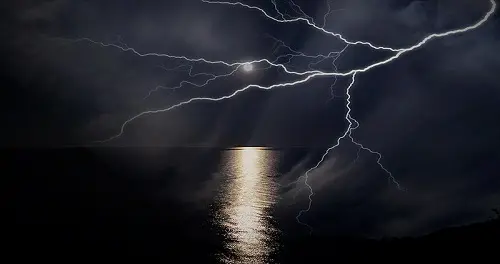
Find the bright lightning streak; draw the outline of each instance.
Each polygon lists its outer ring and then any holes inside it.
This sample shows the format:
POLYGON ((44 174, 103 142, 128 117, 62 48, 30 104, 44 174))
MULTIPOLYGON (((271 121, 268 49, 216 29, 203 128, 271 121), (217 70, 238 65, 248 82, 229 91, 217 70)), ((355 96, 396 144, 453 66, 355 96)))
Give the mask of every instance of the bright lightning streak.
POLYGON ((156 92, 160 89, 176 90, 177 89, 181 88, 185 85, 191 85, 196 87, 199 88, 203 87, 207 85, 211 82, 216 80, 220 78, 228 77, 232 75, 239 70, 240 66, 237 66, 235 69, 230 72, 226 74, 218 75, 204 73, 200 73, 193 75, 192 75, 190 70, 190 76, 201 75, 201 74, 206 75, 211 75, 212 77, 204 81, 203 83, 199 84, 189 81, 184 80, 180 82, 180 84, 174 87, 170 87, 158 86, 154 89, 150 91, 149 91, 148 95, 143 99, 145 99, 149 98, 152 94, 152 93, 156 92))
MULTIPOLYGON (((336 62, 340 57, 345 50, 350 46, 348 45, 346 45, 344 49, 332 60, 332 65, 335 72, 337 72, 338 71, 337 67, 336 62)), ((334 80, 330 87, 331 95, 331 99, 329 100, 333 100, 335 97, 334 91, 334 87, 337 81, 337 77, 335 75, 334 80)))
MULTIPOLYGON (((480 21, 473 25, 465 28, 453 30, 443 33, 432 34, 425 38, 420 42, 410 48, 400 51, 395 55, 384 61, 372 64, 361 70, 355 71, 352 76, 352 81, 346 91, 347 98, 346 101, 347 112, 345 118, 349 124, 344 134, 338 138, 337 143, 331 147, 325 152, 320 160, 316 165, 305 172, 304 179, 304 183, 307 187, 309 191, 308 200, 309 200, 307 208, 300 210, 296 217, 297 222, 307 227, 311 234, 313 230, 311 226, 306 223, 301 221, 300 217, 311 209, 312 203, 312 197, 314 194, 312 187, 308 182, 308 174, 319 167, 324 161, 329 152, 339 146, 341 140, 348 136, 352 143, 353 143, 360 148, 373 154, 377 155, 377 163, 384 172, 389 175, 389 179, 396 185, 399 190, 403 190, 400 184, 389 170, 387 170, 381 162, 382 157, 381 153, 371 150, 355 140, 352 135, 352 131, 359 127, 359 122, 354 119, 351 115, 351 107, 350 109, 351 99, 350 90, 354 84, 356 73, 366 71, 370 69, 390 62, 407 52, 411 51, 420 47, 434 38, 438 38, 469 31, 478 27, 488 20, 491 15, 496 11, 496 3, 494 0, 490 0, 492 5, 490 10, 486 14, 480 21), (354 121, 356 123, 356 127, 352 127, 354 121)), ((360 156, 358 151, 357 158, 360 156)))
MULTIPOLYGON (((263 14, 269 19, 279 23, 305 22, 311 27, 324 33, 335 37, 343 41, 347 45, 341 52, 332 52, 327 55, 307 55, 292 49, 281 41, 281 47, 287 48, 291 53, 279 56, 276 60, 260 59, 252 61, 240 62, 213 61, 202 58, 189 58, 185 56, 179 56, 157 53, 142 53, 123 44, 109 44, 92 40, 88 38, 82 38, 75 41, 86 41, 106 47, 113 47, 125 52, 129 52, 142 57, 152 56, 157 57, 166 57, 172 59, 180 59, 191 62, 200 62, 208 64, 219 64, 229 67, 237 67, 228 74, 218 75, 206 74, 212 77, 200 85, 185 80, 179 85, 188 84, 201 87, 216 79, 230 76, 240 67, 247 65, 254 65, 260 63, 264 63, 271 67, 281 68, 285 73, 301 77, 300 79, 292 82, 284 82, 266 86, 251 84, 237 90, 227 95, 216 97, 195 97, 178 103, 166 108, 144 111, 126 120, 122 125, 119 133, 107 139, 98 142, 108 142, 121 136, 124 132, 127 125, 139 118, 149 115, 167 112, 186 105, 200 101, 217 102, 232 98, 237 95, 252 88, 267 90, 299 85, 306 83, 312 79, 322 77, 344 77, 351 76, 351 81, 346 90, 346 112, 345 119, 348 125, 343 135, 339 137, 334 145, 328 148, 316 165, 306 171, 303 177, 305 185, 309 191, 307 208, 299 211, 296 217, 297 222, 306 226, 312 231, 312 227, 301 221, 300 217, 311 209, 314 192, 309 182, 309 174, 321 166, 330 152, 339 146, 342 140, 347 138, 361 150, 365 150, 377 156, 377 163, 399 190, 403 190, 401 186, 393 176, 391 172, 384 167, 381 162, 382 158, 381 154, 366 147, 354 139, 352 132, 359 127, 359 123, 351 115, 351 96, 350 91, 355 83, 357 75, 390 63, 404 55, 423 46, 431 40, 464 33, 476 29, 486 22, 496 10, 496 0, 490 0, 491 6, 488 12, 477 22, 469 26, 440 33, 430 34, 419 42, 407 48, 395 48, 378 46, 366 41, 350 41, 341 34, 329 31, 315 24, 311 17, 307 16, 300 7, 291 1, 289 3, 294 11, 305 17, 285 19, 285 14, 280 12, 274 0, 271 1, 281 19, 269 15, 264 9, 239 2, 233 2, 200 0, 208 4, 218 4, 244 7, 250 9, 256 10, 263 14), (383 50, 395 52, 392 56, 385 59, 360 68, 354 69, 344 72, 338 72, 334 62, 349 45, 364 45, 376 50, 383 50), (293 57, 329 59, 333 58, 332 65, 335 71, 322 71, 312 69, 312 66, 320 62, 310 63, 309 71, 292 71, 286 66, 293 57), (287 64, 278 63, 279 58, 289 57, 287 64)), ((331 11, 329 6, 325 19, 331 11)))
POLYGON ((295 75, 305 75, 319 73, 323 73, 319 71, 313 71, 299 72, 291 71, 286 67, 282 64, 275 63, 267 59, 260 59, 251 61, 241 62, 233 62, 217 61, 213 61, 202 58, 189 58, 185 56, 180 56, 161 53, 142 53, 133 48, 126 46, 122 46, 117 44, 100 42, 101 41, 96 41, 89 38, 81 38, 74 40, 68 40, 74 42, 80 42, 84 41, 88 42, 105 47, 113 47, 121 50, 124 52, 131 52, 136 55, 142 57, 166 57, 172 59, 180 59, 191 62, 201 62, 209 64, 221 64, 230 67, 242 66, 247 64, 251 64, 266 63, 274 67, 278 67, 284 70, 285 73, 295 75))
POLYGON ((278 44, 276 48, 276 50, 282 47, 285 48, 291 52, 280 56, 281 57, 285 57, 289 56, 307 58, 312 59, 316 59, 321 58, 319 59, 325 60, 329 58, 332 58, 336 56, 338 56, 350 45, 346 45, 344 49, 340 51, 336 52, 331 52, 327 54, 329 55, 319 54, 313 55, 309 55, 299 51, 295 50, 286 44, 284 41, 272 36, 268 34, 266 36, 272 39, 278 44))
POLYGON ((235 91, 231 94, 219 97, 195 97, 190 99, 171 106, 170 107, 156 110, 150 110, 142 112, 132 117, 127 120, 122 124, 121 129, 119 133, 105 140, 97 141, 95 143, 103 143, 108 142, 117 138, 121 136, 124 132, 126 126, 133 121, 137 119, 146 115, 156 114, 170 111, 172 110, 188 104, 199 101, 209 101, 214 102, 221 101, 232 98, 238 94, 247 90, 251 88, 255 88, 265 90, 269 90, 282 87, 293 86, 304 83, 319 75, 317 74, 312 74, 297 81, 285 83, 281 83, 268 86, 263 86, 255 84, 248 85, 235 91))
POLYGON ((301 15, 307 19, 309 21, 314 24, 314 19, 306 14, 302 9, 301 7, 291 0, 289 2, 289 3, 293 10, 297 13, 301 15))
POLYGON ((304 183, 307 187, 309 191, 308 200, 309 200, 307 208, 300 210, 296 217, 297 222, 308 227, 311 233, 313 228, 309 225, 301 221, 300 218, 303 214, 311 209, 312 203, 312 197, 314 194, 313 190, 311 186, 308 182, 309 178, 309 174, 316 169, 322 164, 329 153, 340 145, 341 140, 345 138, 351 134, 353 122, 350 114, 351 110, 350 105, 351 103, 350 98, 351 100, 350 90, 353 86, 355 82, 356 78, 356 72, 352 76, 351 82, 346 90, 347 97, 347 101, 346 106, 347 110, 345 118, 348 122, 348 125, 343 135, 337 139, 336 144, 327 149, 319 161, 316 165, 305 172, 304 177, 304 183))
MULTIPOLYGON (((285 44, 285 42, 270 35, 266 36, 274 40, 277 44, 276 50, 282 47, 286 48, 286 49, 292 53, 287 53, 278 57, 275 62, 284 57, 288 57, 290 59, 285 64, 290 63, 291 59, 297 57, 303 58, 316 59, 320 58, 320 60, 312 62, 308 64, 308 69, 313 70, 312 66, 320 63, 328 59, 332 59, 332 65, 334 72, 338 71, 337 67, 336 62, 340 57, 347 49, 351 45, 346 44, 344 48, 337 52, 331 52, 326 55, 321 54, 315 55, 309 55, 302 53, 304 52, 297 51, 285 44)), ((331 92, 331 96, 330 100, 333 100, 335 97, 334 91, 334 87, 337 81, 337 76, 334 76, 334 80, 330 87, 331 92)), ((328 12, 325 16, 331 13, 330 7, 328 12)))
POLYGON ((322 28, 325 28, 327 22, 327 18, 331 13, 332 12, 330 3, 328 0, 326 1, 328 9, 328 10, 323 17, 323 23, 322 28))
POLYGON ((184 67, 188 67, 188 73, 189 77, 206 76, 212 77, 212 78, 217 76, 215 75, 210 73, 206 73, 202 72, 193 74, 194 65, 184 64, 170 69, 165 67, 166 66, 157 66, 160 68, 168 72, 169 71, 177 70, 184 67))
POLYGON ((279 9, 275 0, 271 0, 272 3, 275 9, 275 10, 279 16, 281 16, 282 19, 285 20, 285 16, 279 9))
POLYGON ((359 147, 359 148, 369 152, 378 156, 377 160, 376 162, 385 173, 388 174, 390 180, 395 184, 398 189, 398 190, 402 191, 404 190, 400 184, 395 178, 391 172, 385 168, 383 164, 381 162, 382 157, 381 153, 374 151, 364 146, 360 143, 359 143, 353 138, 351 134, 349 134, 349 138, 352 140, 350 141, 359 147))
POLYGON ((263 9, 256 6, 253 6, 239 2, 214 1, 204 0, 200 1, 211 4, 220 4, 236 6, 241 6, 247 8, 256 10, 264 14, 267 18, 280 23, 305 22, 310 26, 324 33, 338 38, 347 44, 356 45, 364 45, 368 46, 373 49, 380 50, 385 50, 397 52, 404 49, 396 49, 388 47, 379 46, 375 46, 375 45, 369 42, 363 41, 350 41, 341 34, 329 31, 323 28, 318 26, 312 21, 308 19, 303 17, 299 17, 291 19, 283 19, 285 18, 279 19, 274 17, 269 14, 263 9))

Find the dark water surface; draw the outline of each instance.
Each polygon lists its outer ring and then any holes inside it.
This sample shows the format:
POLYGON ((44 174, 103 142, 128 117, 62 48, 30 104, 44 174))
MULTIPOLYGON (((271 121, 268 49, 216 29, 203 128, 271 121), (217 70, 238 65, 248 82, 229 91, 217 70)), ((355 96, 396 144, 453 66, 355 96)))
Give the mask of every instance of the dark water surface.
POLYGON ((279 199, 279 186, 280 164, 283 160, 283 151, 263 148, 198 149, 118 148, 108 149, 42 149, 3 150, 7 191, 16 226, 22 226, 14 236, 23 247, 41 248, 52 243, 52 250, 41 250, 45 254, 55 254, 57 248, 65 247, 65 252, 87 247, 97 250, 125 250, 130 254, 167 255, 172 258, 176 256, 186 260, 201 260, 205 262, 232 263, 272 263, 280 253, 282 232, 273 211, 279 199), (192 253, 186 254, 186 248, 192 253))
MULTIPOLYGON (((301 149, 291 150, 256 148, 211 149, 205 148, 176 149, 166 148, 76 148, 70 149, 29 149, 1 151, 1 182, 3 198, 7 205, 3 211, 2 252, 13 254, 17 259, 24 258, 50 259, 61 258, 67 261, 87 257, 95 259, 105 256, 115 258, 137 256, 142 257, 161 256, 169 263, 302 263, 306 259, 311 263, 325 263, 325 259, 343 259, 349 263, 354 259, 371 260, 399 259, 414 254, 456 254, 457 250, 447 251, 440 246, 444 238, 449 237, 446 244, 461 243, 469 248, 469 244, 460 242, 460 238, 473 237, 475 246, 480 239, 491 240, 494 236, 493 228, 483 225, 464 235, 437 236, 437 244, 428 243, 433 239, 380 241, 348 237, 332 237, 330 233, 317 231, 311 237, 306 228, 297 224, 295 214, 306 205, 299 197, 296 202, 283 199, 284 185, 283 176, 312 151, 301 149), (415 251, 418 245, 425 247, 415 251)), ((315 228, 321 224, 333 227, 338 226, 340 218, 314 218, 314 213, 320 210, 318 205, 305 219, 315 222, 315 228)), ((358 226, 359 218, 349 218, 352 222, 358 226)), ((338 208, 323 207, 331 211, 338 211, 338 208)))

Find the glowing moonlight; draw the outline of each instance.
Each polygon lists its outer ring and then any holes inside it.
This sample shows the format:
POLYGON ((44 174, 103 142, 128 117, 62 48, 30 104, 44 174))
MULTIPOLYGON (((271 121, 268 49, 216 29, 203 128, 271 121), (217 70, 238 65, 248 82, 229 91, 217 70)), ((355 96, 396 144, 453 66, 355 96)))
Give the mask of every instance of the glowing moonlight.
POLYGON ((254 68, 253 64, 249 63, 243 65, 243 70, 246 72, 252 72, 254 68))

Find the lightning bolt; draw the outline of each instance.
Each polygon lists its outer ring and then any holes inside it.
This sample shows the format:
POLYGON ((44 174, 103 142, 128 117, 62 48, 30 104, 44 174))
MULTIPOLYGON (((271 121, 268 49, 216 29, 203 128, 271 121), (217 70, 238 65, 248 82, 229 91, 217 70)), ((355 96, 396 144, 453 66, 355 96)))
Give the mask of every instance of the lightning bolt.
MULTIPOLYGON (((148 92, 144 99, 148 99, 153 93, 158 91, 161 89, 174 90, 174 91, 183 87, 186 85, 190 85, 199 88, 203 87, 216 80, 220 78, 228 77, 233 75, 239 70, 241 66, 237 66, 233 70, 226 74, 222 74, 218 75, 207 73, 202 73, 192 74, 193 65, 188 65, 189 69, 188 73, 190 77, 203 76, 207 76, 211 77, 207 79, 204 82, 199 84, 191 81, 184 80, 180 82, 177 86, 173 87, 158 86, 148 92)), ((168 70, 170 70, 163 67, 162 66, 163 69, 168 70)))
POLYGON ((347 99, 346 100, 346 106, 347 110, 345 118, 348 122, 348 125, 343 135, 338 138, 336 144, 328 148, 316 165, 307 170, 304 175, 304 183, 309 191, 308 200, 309 200, 307 208, 300 210, 296 217, 297 222, 308 227, 311 234, 313 230, 311 226, 306 223, 301 221, 300 218, 303 214, 311 209, 312 203, 312 197, 314 194, 313 189, 308 182, 309 178, 309 174, 320 166, 324 161, 330 152, 331 151, 339 146, 341 141, 342 140, 347 137, 351 134, 353 124, 353 120, 350 115, 351 111, 350 104, 351 104, 351 100, 350 89, 354 86, 356 78, 356 72, 352 76, 351 82, 346 90, 347 99))
MULTIPOLYGON (((382 163, 382 154, 371 149, 356 141, 352 132, 360 126, 359 122, 351 116, 351 90, 355 84, 358 75, 378 67, 389 64, 405 54, 420 48, 432 40, 464 33, 475 29, 486 23, 496 10, 497 5, 495 0, 489 0, 491 4, 490 8, 480 20, 469 26, 439 33, 430 34, 414 45, 404 48, 385 47, 361 40, 350 40, 339 33, 328 31, 325 27, 327 17, 332 11, 328 2, 328 12, 324 15, 323 26, 318 26, 311 17, 304 13, 300 7, 292 1, 288 2, 293 11, 300 17, 294 17, 280 11, 275 0, 271 0, 278 18, 271 15, 262 8, 238 2, 200 0, 206 4, 236 6, 260 12, 268 19, 278 23, 305 23, 313 29, 340 40, 346 45, 341 51, 331 52, 326 55, 310 55, 297 51, 286 45, 283 41, 275 39, 278 44, 278 48, 284 48, 289 51, 273 60, 262 59, 240 62, 214 61, 203 58, 190 58, 182 56, 158 53, 142 53, 122 43, 115 44, 96 41, 89 38, 82 38, 70 41, 86 41, 104 47, 116 48, 124 52, 129 52, 141 57, 163 57, 182 60, 192 63, 201 63, 222 65, 233 69, 227 73, 218 75, 206 73, 200 74, 210 77, 200 84, 188 81, 181 82, 178 86, 165 89, 177 89, 187 85, 202 87, 215 80, 231 76, 242 66, 248 64, 259 65, 264 64, 268 66, 262 69, 276 68, 281 70, 285 73, 299 78, 294 81, 282 82, 266 86, 255 84, 251 84, 219 97, 194 97, 165 108, 143 111, 131 117, 122 123, 119 133, 105 140, 96 141, 100 143, 108 142, 121 136, 129 124, 135 120, 149 115, 167 112, 197 102, 217 102, 232 98, 248 90, 253 89, 269 90, 277 88, 284 88, 303 84, 313 79, 323 77, 334 77, 333 87, 338 77, 350 77, 351 81, 345 92, 347 110, 344 117, 348 124, 343 134, 337 139, 335 144, 327 149, 315 166, 311 167, 298 180, 303 178, 305 187, 309 190, 307 207, 299 211, 296 217, 297 222, 308 227, 311 233, 313 228, 299 218, 311 209, 314 193, 313 189, 309 182, 309 177, 312 172, 321 166, 329 154, 339 146, 344 139, 358 147, 357 159, 361 150, 366 151, 376 156, 378 165, 386 173, 393 184, 400 190, 405 190, 391 173, 382 163), (366 46, 374 50, 380 50, 392 52, 390 56, 384 59, 359 68, 353 69, 343 72, 338 72, 335 62, 348 47, 356 45, 366 46), (294 71, 288 65, 292 59, 298 57, 313 60, 305 71, 294 71), (314 69, 313 66, 327 59, 332 59, 332 71, 314 69), (284 64, 279 62, 284 58, 288 59, 284 64)), ((155 87, 146 97, 150 97, 153 92, 166 87, 155 87)), ((192 73, 190 68, 189 73, 190 77, 195 77, 192 73)))

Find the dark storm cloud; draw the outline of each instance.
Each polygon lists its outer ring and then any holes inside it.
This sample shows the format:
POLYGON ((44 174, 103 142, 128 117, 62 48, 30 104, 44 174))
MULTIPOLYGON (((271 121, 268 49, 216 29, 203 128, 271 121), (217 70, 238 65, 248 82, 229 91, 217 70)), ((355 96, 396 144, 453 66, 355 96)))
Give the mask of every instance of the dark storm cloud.
MULTIPOLYGON (((383 162, 408 191, 402 193, 386 180, 387 176, 378 168, 373 156, 363 152, 355 167, 350 165, 357 151, 347 145, 332 154, 322 167, 310 175, 315 191, 313 210, 303 218, 322 232, 359 232, 371 235, 416 234, 451 224, 458 224, 486 217, 488 210, 498 202, 498 154, 500 129, 497 123, 500 97, 498 70, 500 63, 497 16, 478 30, 458 36, 437 40, 389 65, 359 76, 353 91, 353 114, 362 124, 354 135, 359 141, 384 154, 383 162)), ((282 38, 304 52, 328 52, 343 47, 339 41, 307 30, 302 26, 284 26, 269 22, 257 13, 246 9, 202 4, 198 1, 25 1, 11 5, 11 12, 4 17, 10 26, 2 31, 5 40, 1 47, 6 87, 11 87, 2 106, 5 126, 1 146, 83 144, 92 140, 106 138, 118 132, 123 121, 140 111, 167 106, 193 95, 219 94, 239 88, 251 81, 269 83, 280 77, 275 73, 250 76, 239 74, 226 82, 219 82, 207 89, 188 89, 184 92, 160 92, 147 102, 142 99, 156 85, 174 85, 186 76, 176 72, 166 72, 156 66, 174 67, 181 62, 155 58, 143 58, 84 42, 74 43, 57 39, 87 37, 106 42, 121 40, 142 52, 161 52, 213 59, 242 60, 269 55, 273 43, 264 37, 266 33, 282 38)), ((220 146, 244 145, 295 146, 330 146, 345 128, 343 99, 329 100, 331 80, 320 79, 301 86, 269 92, 246 93, 233 101, 222 104, 198 104, 168 113, 143 118, 128 127, 122 139, 114 143, 118 145, 197 145, 220 146)), ((474 23, 488 8, 488 1, 365 1, 337 1, 334 8, 339 8, 328 19, 326 28, 341 32, 351 39, 369 40, 381 45, 409 46, 427 34, 474 23)), ((210 170, 203 173, 209 179, 194 178, 179 185, 176 195, 195 191, 196 195, 184 199, 201 201, 210 196, 218 178, 210 170)), ((177 156, 174 152, 158 153, 153 149, 143 149, 122 160, 138 162, 144 170, 160 169, 165 159, 177 156)), ((368 64, 380 53, 353 46, 338 62, 341 69, 368 64)), ((296 1, 321 22, 326 6, 318 1, 296 1)), ((320 158, 320 153, 296 164, 287 176, 295 179, 320 158)), ((299 206, 286 206, 285 210, 292 220, 299 206)), ((349 78, 340 78, 337 86, 340 92, 344 91, 349 78)), ((305 200, 303 191, 297 201, 302 207, 305 200)), ((283 201, 292 204, 291 198, 283 201)))
MULTIPOLYGON (((106 42, 120 40, 142 52, 155 52, 194 57, 204 57, 215 60, 225 59, 240 60, 257 56, 261 45, 255 35, 261 37, 259 21, 252 20, 248 13, 237 14, 238 19, 224 8, 213 8, 197 1, 191 1, 143 3, 138 1, 124 4, 120 1, 109 1, 104 3, 99 1, 73 2, 69 0, 19 5, 13 10, 12 27, 3 49, 10 60, 6 66, 11 68, 11 73, 19 83, 16 94, 43 94, 36 104, 42 104, 39 116, 11 117, 15 129, 12 133, 15 138, 3 143, 9 145, 46 145, 79 144, 113 135, 127 118, 146 109, 163 107, 179 101, 187 96, 200 95, 199 90, 191 94, 183 94, 161 91, 150 101, 141 100, 149 91, 158 85, 175 86, 186 76, 176 72, 166 73, 157 66, 174 67, 185 62, 155 58, 139 58, 131 54, 124 54, 116 49, 105 49, 89 43, 72 43, 57 38, 73 39, 87 37, 106 42), (33 134, 31 126, 38 126, 33 119, 53 119, 55 124, 45 123, 43 130, 33 134), (47 104, 52 106, 53 112, 47 113, 47 104), (56 136, 50 136, 55 131, 65 131, 56 136)), ((129 134, 131 141, 140 145, 149 144, 183 145, 193 143, 192 137, 200 138, 199 126, 203 126, 213 113, 193 111, 189 116, 180 111, 146 120, 138 126, 150 128, 134 138, 134 128, 129 134)), ((22 102, 8 115, 15 115, 20 109, 29 107, 30 103, 22 102)), ((222 89, 233 89, 242 83, 224 84, 222 89)))
MULTIPOLYGON (((142 58, 111 48, 104 48, 84 42, 74 43, 57 39, 87 37, 106 42, 120 40, 142 52, 156 52, 235 61, 261 57, 272 51, 272 40, 263 36, 270 34, 283 39, 299 48, 309 34, 306 30, 295 31, 293 27, 271 23, 255 12, 240 8, 208 5, 195 1, 152 3, 131 2, 125 5, 121 2, 87 2, 56 1, 23 6, 14 12, 16 27, 11 29, 12 35, 7 50, 15 77, 23 82, 21 94, 43 93, 42 98, 36 102, 42 110, 36 114, 26 113, 26 117, 11 117, 14 129, 7 145, 46 145, 79 144, 109 137, 119 132, 120 126, 126 119, 144 110, 160 108, 171 105, 188 97, 226 94, 251 82, 270 83, 274 81, 274 70, 265 75, 241 76, 203 88, 188 88, 186 92, 160 91, 147 100, 142 100, 148 91, 159 85, 174 86, 186 77, 177 72, 166 73, 156 66, 174 67, 184 62, 154 58, 142 58), (51 119, 42 126, 34 121, 51 119), (34 134, 34 127, 43 127, 34 134)), ((328 103, 329 90, 325 82, 316 82, 274 93, 246 93, 234 101, 218 105, 196 104, 170 113, 141 118, 128 127, 122 139, 113 143, 120 145, 197 145, 220 146, 242 145, 303 146, 328 144, 332 134, 339 134, 341 127, 336 120, 342 116, 342 105, 328 103), (312 90, 306 94, 302 93, 303 88, 312 90), (328 128, 319 131, 318 126, 328 128)), ((22 101, 9 115, 19 115, 20 110, 30 107, 31 103, 22 101)))
MULTIPOLYGON (((384 154, 383 162, 408 191, 399 193, 393 185, 387 184, 386 177, 372 160, 376 157, 366 154, 354 169, 345 173, 346 164, 332 165, 333 160, 353 160, 352 152, 337 151, 326 165, 311 175, 311 184, 317 189, 311 213, 304 218, 320 232, 357 232, 376 236, 418 234, 451 225, 456 225, 488 218, 492 208, 500 204, 498 172, 500 156, 496 151, 500 146, 499 138, 500 128, 494 120, 498 119, 500 96, 498 86, 500 79, 496 73, 500 67, 500 56, 495 51, 499 44, 498 31, 498 19, 494 18, 486 25, 474 32, 436 41, 394 63, 366 74, 359 75, 353 94, 354 116, 362 123, 354 135, 360 142, 384 154)), ((462 1, 458 3, 441 3, 438 8, 434 5, 433 16, 426 14, 419 1, 402 8, 388 9, 384 16, 397 25, 405 25, 400 29, 416 27, 427 33, 437 29, 457 27, 475 22, 487 8, 484 4, 470 1, 462 1), (436 23, 429 28, 422 28, 422 17, 431 17, 436 23)), ((385 27, 381 33, 395 38, 406 34, 395 27, 385 27)))

